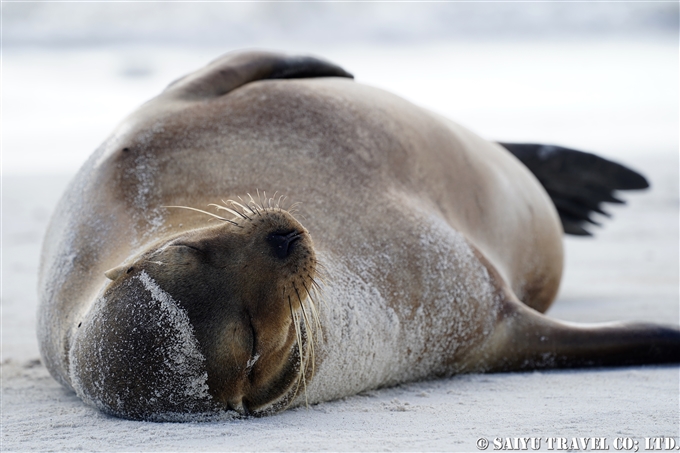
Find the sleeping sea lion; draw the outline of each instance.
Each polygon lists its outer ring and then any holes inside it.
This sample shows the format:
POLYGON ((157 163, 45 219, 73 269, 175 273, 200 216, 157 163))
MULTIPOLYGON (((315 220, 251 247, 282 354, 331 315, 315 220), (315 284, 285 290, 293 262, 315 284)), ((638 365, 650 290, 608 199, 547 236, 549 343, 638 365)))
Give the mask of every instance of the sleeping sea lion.
POLYGON ((177 81, 125 119, 80 170, 57 207, 45 239, 40 270, 39 339, 42 357, 52 375, 86 402, 110 414, 133 419, 180 420, 233 411, 242 414, 262 415, 394 384, 460 373, 680 362, 679 328, 644 324, 573 325, 543 316, 557 294, 563 266, 562 232, 584 234, 583 225, 615 189, 644 188, 648 183, 635 172, 591 155, 562 148, 491 143, 444 118, 379 89, 355 83, 348 72, 323 60, 261 52, 232 53, 177 81))

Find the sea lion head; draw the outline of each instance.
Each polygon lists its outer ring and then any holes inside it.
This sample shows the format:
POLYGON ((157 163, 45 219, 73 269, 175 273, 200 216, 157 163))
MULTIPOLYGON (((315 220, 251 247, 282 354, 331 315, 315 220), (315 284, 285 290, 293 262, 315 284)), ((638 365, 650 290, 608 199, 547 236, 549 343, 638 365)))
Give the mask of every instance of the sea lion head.
POLYGON ((105 273, 112 281, 76 330, 70 355, 72 381, 77 392, 85 400, 110 413, 130 418, 169 419, 173 414, 209 412, 224 409, 256 415, 278 411, 288 406, 314 372, 313 344, 320 331, 314 301, 317 273, 317 263, 310 234, 289 212, 277 207, 238 203, 229 208, 224 206, 235 218, 220 217, 220 224, 185 232, 153 245, 132 260, 105 273))

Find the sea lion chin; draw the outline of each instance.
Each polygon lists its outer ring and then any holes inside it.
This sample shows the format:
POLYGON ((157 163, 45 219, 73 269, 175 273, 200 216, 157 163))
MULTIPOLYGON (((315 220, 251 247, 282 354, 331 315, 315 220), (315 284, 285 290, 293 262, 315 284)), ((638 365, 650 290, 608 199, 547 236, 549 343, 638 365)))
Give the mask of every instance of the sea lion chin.
POLYGON ((290 403, 300 390, 303 380, 313 377, 313 340, 318 333, 314 292, 317 275, 314 247, 308 231, 288 212, 280 208, 250 203, 223 209, 238 216, 218 217, 221 224, 186 231, 155 244, 124 264, 106 272, 111 281, 78 328, 70 355, 71 377, 77 394, 106 412, 127 417, 148 419, 171 418, 168 414, 185 414, 234 409, 242 414, 259 415, 282 409, 290 403))

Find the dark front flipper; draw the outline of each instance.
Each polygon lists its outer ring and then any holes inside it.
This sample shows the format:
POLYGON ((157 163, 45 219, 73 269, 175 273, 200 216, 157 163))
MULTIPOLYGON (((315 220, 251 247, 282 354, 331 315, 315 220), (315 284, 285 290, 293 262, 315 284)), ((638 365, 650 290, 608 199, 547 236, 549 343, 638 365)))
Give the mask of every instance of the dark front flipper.
POLYGON ((314 57, 302 56, 290 56, 275 53, 258 51, 246 51, 226 54, 212 62, 207 66, 174 82, 166 89, 165 93, 179 96, 184 99, 193 99, 208 98, 220 96, 248 83, 260 80, 323 77, 335 77, 354 78, 351 74, 338 66, 326 61, 314 57))
POLYGON ((592 235, 585 228, 587 222, 596 225, 600 225, 591 219, 592 211, 609 216, 601 207, 602 202, 625 203, 613 195, 615 190, 637 190, 649 187, 647 180, 640 174, 624 166, 589 153, 552 145, 499 143, 524 163, 543 185, 556 207, 566 234, 579 235, 592 235))

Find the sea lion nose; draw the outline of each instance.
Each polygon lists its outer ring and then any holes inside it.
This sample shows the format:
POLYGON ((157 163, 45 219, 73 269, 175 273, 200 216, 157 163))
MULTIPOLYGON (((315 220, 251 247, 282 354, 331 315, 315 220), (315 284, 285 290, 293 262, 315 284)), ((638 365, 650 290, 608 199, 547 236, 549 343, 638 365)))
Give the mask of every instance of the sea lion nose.
POLYGON ((276 232, 272 233, 267 236, 267 241, 274 250, 278 258, 283 259, 287 258, 290 254, 292 252, 294 243, 301 237, 302 233, 297 231, 292 231, 287 233, 276 232))

